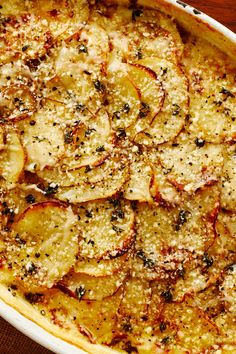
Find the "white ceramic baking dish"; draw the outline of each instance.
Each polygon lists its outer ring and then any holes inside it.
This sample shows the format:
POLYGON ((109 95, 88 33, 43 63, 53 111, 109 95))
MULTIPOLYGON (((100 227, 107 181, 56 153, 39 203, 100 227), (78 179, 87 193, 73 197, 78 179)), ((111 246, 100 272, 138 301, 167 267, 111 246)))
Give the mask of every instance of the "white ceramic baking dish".
MULTIPOLYGON (((179 0, 138 0, 137 4, 159 9, 170 15, 182 26, 187 30, 194 34, 199 34, 213 44, 217 46, 233 58, 236 58, 236 34, 231 31, 215 20, 194 8, 179 0)), ((9 303, 10 301, 10 296, 6 293, 4 297, 6 303, 0 300, 0 316, 1 316, 24 334, 40 344, 58 354, 86 354, 86 352, 52 335, 33 322, 29 320, 7 304, 9 296, 9 303)), ((119 0, 113 2, 127 4, 129 0, 119 0)))

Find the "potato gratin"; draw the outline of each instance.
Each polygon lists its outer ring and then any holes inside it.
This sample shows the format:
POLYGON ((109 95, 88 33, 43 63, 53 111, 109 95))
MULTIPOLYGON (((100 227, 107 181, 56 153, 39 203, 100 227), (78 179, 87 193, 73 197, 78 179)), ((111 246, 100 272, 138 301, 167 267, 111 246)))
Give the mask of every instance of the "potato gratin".
POLYGON ((64 0, 0 0, 0 206, 1 210, 0 241, 0 296, 26 316, 56 335, 91 353, 137 353, 144 354, 167 353, 236 353, 236 348, 236 117, 236 70, 229 58, 203 39, 195 38, 178 27, 172 19, 160 12, 139 7, 132 2, 126 7, 102 1, 64 0))

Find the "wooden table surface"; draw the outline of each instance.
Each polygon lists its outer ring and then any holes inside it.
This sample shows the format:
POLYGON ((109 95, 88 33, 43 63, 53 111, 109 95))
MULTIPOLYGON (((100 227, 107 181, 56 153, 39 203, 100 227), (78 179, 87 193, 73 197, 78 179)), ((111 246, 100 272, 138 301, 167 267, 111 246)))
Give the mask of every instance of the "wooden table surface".
MULTIPOLYGON (((21 334, 8 324, 2 319, 0 319, 0 326, 1 330, 0 337, 0 354, 49 354, 52 353, 44 349, 21 334)), ((229 28, 236 33, 236 0, 186 0, 186 2, 198 9, 204 12, 217 20, 229 28)))
POLYGON ((223 24, 229 28, 236 33, 236 0, 186 0, 186 4, 187 3, 204 12, 223 24))

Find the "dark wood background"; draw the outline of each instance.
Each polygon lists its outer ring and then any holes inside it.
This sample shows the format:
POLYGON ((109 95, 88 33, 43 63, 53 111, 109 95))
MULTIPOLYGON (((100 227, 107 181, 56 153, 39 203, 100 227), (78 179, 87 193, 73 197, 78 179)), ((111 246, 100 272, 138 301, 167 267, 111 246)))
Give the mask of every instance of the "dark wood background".
POLYGON ((229 28, 236 33, 236 0, 186 0, 186 4, 187 3, 204 12, 220 22, 229 28))
MULTIPOLYGON (((0 354, 48 354, 52 353, 44 349, 27 338, 21 334, 8 324, 2 319, 0 319, 0 354)), ((228 27, 229 28, 236 33, 236 0, 186 0, 186 2, 202 11, 211 16, 228 27)))

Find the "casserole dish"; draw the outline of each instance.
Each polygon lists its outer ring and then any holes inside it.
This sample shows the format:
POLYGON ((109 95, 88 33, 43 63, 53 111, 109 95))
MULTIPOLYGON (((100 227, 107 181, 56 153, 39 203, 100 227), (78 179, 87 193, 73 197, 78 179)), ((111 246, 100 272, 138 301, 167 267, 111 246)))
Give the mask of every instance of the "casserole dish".
MULTIPOLYGON (((39 313, 35 312, 35 314, 30 316, 37 323, 44 327, 48 332, 41 328, 37 325, 27 319, 27 315, 32 309, 31 305, 22 301, 19 306, 19 299, 15 300, 11 295, 12 291, 7 289, 1 285, 0 288, 0 297, 4 300, 1 300, 0 313, 4 318, 25 334, 41 344, 57 353, 62 353, 81 354, 86 352, 66 342, 74 342, 72 338, 77 335, 75 332, 68 335, 63 332, 59 327, 49 325, 42 317, 39 313), (12 308, 17 307, 23 316, 12 308), (59 339, 61 336, 65 341, 59 339), (54 335, 47 333, 52 332, 54 335)), ((139 1, 134 5, 155 8, 173 17, 179 24, 184 29, 194 35, 198 35, 200 31, 202 36, 229 55, 233 60, 236 55, 236 35, 226 28, 212 19, 180 1, 161 0, 159 1, 139 1)), ((81 336, 80 343, 84 350, 88 350, 88 352, 105 353, 117 352, 100 345, 90 343, 81 336)), ((56 205, 52 200, 49 204, 45 204, 45 207, 52 206, 61 210, 64 207, 56 205)), ((181 221, 186 217, 180 214, 180 224, 185 222, 181 221)), ((97 81, 98 91, 103 89, 97 81)), ((121 1, 118 3, 127 5, 127 1, 121 1)), ((31 272, 28 262, 25 267, 31 272)), ((34 283, 33 285, 37 291, 38 284, 34 283)), ((71 243, 71 253, 75 244, 71 243)), ((206 259, 206 263, 211 264, 211 260, 206 259)), ((222 93, 231 96, 226 91, 222 93)), ((87 51, 84 47, 80 50, 87 51)), ((141 260, 143 256, 140 252, 141 260)), ((52 287, 51 282, 48 287, 52 287)), ((168 297, 168 293, 163 295, 168 297)), ((179 111, 174 113, 178 115, 179 111)), ((80 293, 78 296, 84 296, 80 293)), ((68 269, 71 267, 69 263, 68 269)), ((70 137, 66 137, 70 140, 70 137)))

